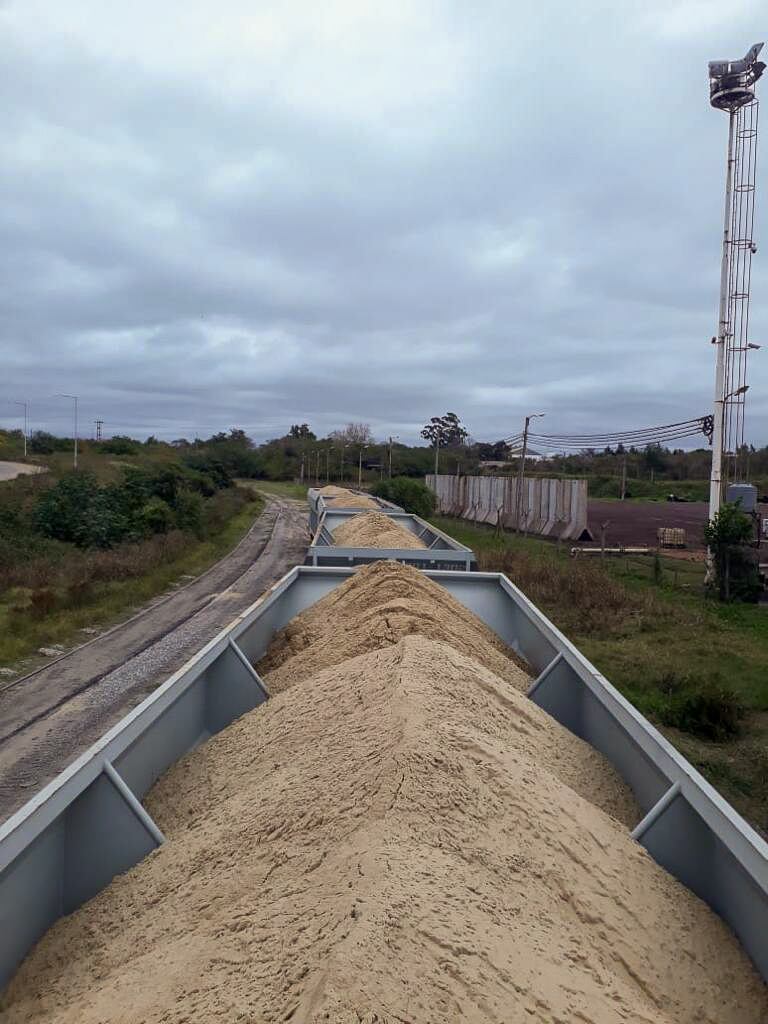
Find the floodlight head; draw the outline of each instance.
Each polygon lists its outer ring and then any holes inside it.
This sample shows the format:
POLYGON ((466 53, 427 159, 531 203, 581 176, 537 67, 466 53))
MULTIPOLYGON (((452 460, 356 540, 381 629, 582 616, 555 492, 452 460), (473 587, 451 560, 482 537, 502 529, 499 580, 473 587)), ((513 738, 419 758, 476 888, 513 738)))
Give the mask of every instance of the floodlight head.
POLYGON ((757 61, 757 57, 765 44, 761 42, 753 45, 742 60, 734 61, 709 61, 710 102, 713 107, 731 112, 751 102, 754 98, 754 85, 761 76, 766 66, 763 62, 757 61))

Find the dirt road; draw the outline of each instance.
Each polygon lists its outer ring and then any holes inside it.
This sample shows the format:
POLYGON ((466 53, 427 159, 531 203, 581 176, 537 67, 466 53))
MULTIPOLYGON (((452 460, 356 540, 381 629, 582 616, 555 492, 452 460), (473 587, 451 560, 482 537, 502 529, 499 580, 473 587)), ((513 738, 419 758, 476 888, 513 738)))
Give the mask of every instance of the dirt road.
POLYGON ((6 461, 0 461, 0 482, 12 480, 21 475, 34 475, 45 471, 45 467, 22 463, 6 461))
POLYGON ((192 584, 152 605, 123 624, 25 678, 6 684, 0 689, 0 820, 4 820, 199 649, 292 566, 303 561, 308 541, 306 507, 303 503, 270 496, 264 512, 238 547, 192 584))

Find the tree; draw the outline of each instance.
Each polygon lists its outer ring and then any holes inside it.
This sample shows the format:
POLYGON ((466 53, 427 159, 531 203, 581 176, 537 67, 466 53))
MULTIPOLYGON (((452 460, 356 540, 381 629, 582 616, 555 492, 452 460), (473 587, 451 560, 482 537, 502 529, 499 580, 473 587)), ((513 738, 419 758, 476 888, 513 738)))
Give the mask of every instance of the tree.
POLYGON ((746 601, 757 601, 760 590, 759 570, 754 550, 750 545, 753 535, 753 525, 751 520, 739 507, 739 503, 724 503, 705 528, 704 537, 713 554, 719 599, 723 601, 737 600, 746 601))
POLYGON ((344 428, 332 432, 329 436, 332 440, 340 444, 349 444, 355 446, 365 445, 373 442, 373 436, 370 424, 360 422, 358 423, 351 422, 346 424, 344 428))
POLYGON ((290 428, 288 436, 295 439, 313 440, 317 440, 316 434, 310 430, 309 426, 306 422, 302 424, 292 424, 290 428))
POLYGON ((432 417, 428 424, 421 430, 421 436, 430 442, 430 446, 442 448, 462 445, 468 436, 468 432, 462 425, 457 414, 448 411, 443 417, 432 417))
POLYGON ((656 443, 647 445, 643 454, 643 461, 650 474, 651 480, 653 480, 656 472, 662 472, 666 469, 667 461, 665 453, 660 444, 656 443))

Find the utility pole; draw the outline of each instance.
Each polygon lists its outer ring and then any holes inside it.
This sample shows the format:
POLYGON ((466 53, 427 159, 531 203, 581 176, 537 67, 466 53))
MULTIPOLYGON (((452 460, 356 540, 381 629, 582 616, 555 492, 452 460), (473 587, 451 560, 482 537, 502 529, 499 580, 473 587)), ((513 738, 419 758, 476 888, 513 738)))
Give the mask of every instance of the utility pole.
POLYGON ((24 413, 23 442, 23 453, 25 459, 27 456, 28 420, 28 401, 14 401, 13 404, 18 406, 23 407, 24 413))
POLYGON ((367 449, 368 445, 365 445, 360 447, 359 454, 358 479, 358 489, 361 489, 362 485, 362 454, 365 449, 367 449))
POLYGON ((300 474, 300 483, 302 486, 304 482, 305 468, 305 453, 306 452, 302 451, 301 459, 300 474))
POLYGON ((530 421, 534 418, 541 418, 547 414, 531 414, 525 417, 521 462, 518 477, 518 484, 516 500, 516 529, 520 534, 523 515, 523 494, 525 463, 527 452, 528 433, 530 421))
POLYGON ((733 108, 729 113, 729 125, 723 239, 721 266, 718 326, 718 336, 712 339, 716 347, 716 367, 709 508, 709 520, 713 520, 719 510, 722 492, 722 471, 725 395, 725 351, 729 328, 728 314, 729 300, 730 232, 733 169, 734 165, 733 141, 737 111, 733 108))
POLYGON ((57 393, 57 397, 64 397, 73 400, 74 406, 74 444, 73 467, 76 471, 78 467, 78 396, 69 394, 57 393))
POLYGON ((622 463, 622 469, 620 500, 625 500, 626 490, 627 457, 624 452, 622 463))
POLYGON ((440 440, 439 433, 436 433, 435 440, 435 465, 434 469, 435 481, 435 485, 437 488, 437 478, 439 471, 439 446, 440 440))
POLYGON ((96 430, 95 435, 95 440, 99 443, 102 439, 102 428, 104 423, 103 419, 97 419, 94 421, 95 423, 96 430))
POLYGON ((346 444, 342 444, 341 449, 340 472, 340 481, 343 485, 344 479, 344 452, 347 446, 346 444))
POLYGON ((388 473, 390 480, 392 477, 392 460, 393 440, 399 439, 399 435, 389 436, 389 462, 388 473))
POLYGON ((330 457, 331 447, 327 447, 325 452, 326 456, 326 473, 325 477, 326 481, 326 484, 330 483, 330 457))
POLYGON ((316 451, 316 470, 315 477, 316 485, 320 485, 320 465, 321 449, 318 447, 316 451))

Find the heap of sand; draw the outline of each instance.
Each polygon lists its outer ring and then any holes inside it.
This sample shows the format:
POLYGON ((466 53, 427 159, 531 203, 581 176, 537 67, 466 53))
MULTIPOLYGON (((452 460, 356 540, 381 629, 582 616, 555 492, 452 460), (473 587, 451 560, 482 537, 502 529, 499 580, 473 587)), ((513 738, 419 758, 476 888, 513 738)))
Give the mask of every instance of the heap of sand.
POLYGON ((340 508, 350 508, 379 509, 379 505, 372 497, 333 485, 327 485, 319 489, 329 506, 336 506, 340 508))
POLYGON ((324 668, 361 654, 396 643, 405 636, 416 634, 442 641, 478 661, 522 691, 528 691, 531 679, 523 662, 494 632, 443 588, 414 568, 391 561, 380 561, 361 567, 348 580, 294 618, 276 634, 266 654, 256 666, 271 694, 284 689, 324 668))
POLYGON ((345 547, 403 549, 422 549, 426 546, 417 536, 381 512, 372 511, 356 515, 340 525, 333 532, 334 544, 345 547))
POLYGON ((447 644, 411 635, 392 645, 328 667, 252 711, 174 767, 152 792, 149 807, 170 841, 47 934, 24 964, 6 992, 6 1024, 138 1024, 145 1021, 328 1024, 488 1024, 530 1022, 534 1024, 755 1024, 768 1018, 767 991, 727 928, 708 908, 653 862, 622 826, 566 781, 593 765, 594 754, 505 681, 447 644))

